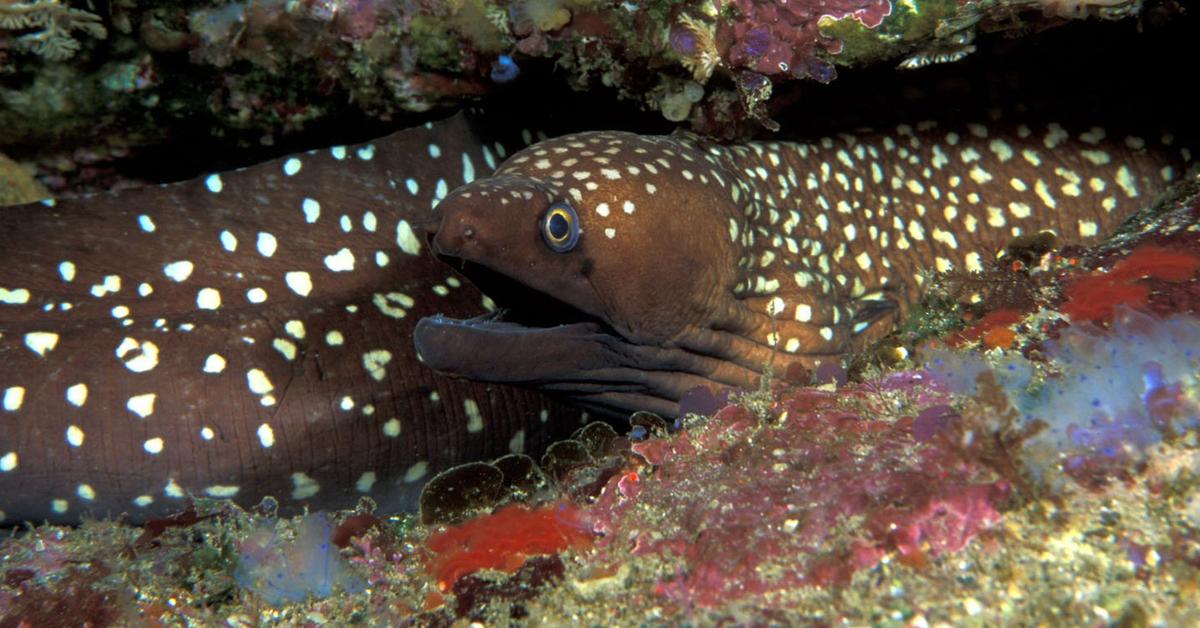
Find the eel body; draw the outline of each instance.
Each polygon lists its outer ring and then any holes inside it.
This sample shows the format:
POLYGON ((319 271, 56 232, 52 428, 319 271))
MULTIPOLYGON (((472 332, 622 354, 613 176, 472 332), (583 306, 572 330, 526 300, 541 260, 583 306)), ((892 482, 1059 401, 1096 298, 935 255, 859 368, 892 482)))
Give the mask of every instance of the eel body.
POLYGON ((189 496, 233 498, 246 505, 274 495, 284 508, 349 506, 365 495, 391 509, 410 506, 427 477, 450 465, 538 446, 558 425, 573 426, 579 414, 524 388, 535 388, 611 414, 643 409, 676 416, 681 396, 696 387, 754 387, 765 366, 818 365, 883 334, 920 291, 923 269, 977 268, 1012 236, 1051 228, 1067 241, 1092 242, 1179 177, 1191 156, 1171 135, 1132 136, 1095 128, 903 125, 889 132, 842 134, 807 143, 767 142, 721 147, 693 137, 594 132, 545 140, 509 157, 492 176, 483 178, 509 150, 532 140, 528 131, 495 143, 463 116, 361 145, 320 150, 179 184, 0 209, 0 521, 77 521, 81 516, 126 514, 135 521, 178 509, 189 496), (470 318, 494 307, 458 270, 498 302, 499 310, 470 318))
POLYGON ((436 209, 441 221, 432 245, 442 257, 458 265, 506 309, 505 315, 463 320, 434 316, 419 323, 415 338, 422 359, 440 371, 488 381, 517 383, 568 394, 584 404, 623 411, 646 409, 676 416, 682 395, 696 387, 754 387, 767 364, 777 372, 794 362, 811 369, 886 333, 920 293, 924 270, 979 269, 1014 236, 1053 229, 1063 242, 1093 243, 1131 212, 1147 204, 1183 172, 1192 155, 1172 134, 1128 135, 1095 127, 1070 130, 1059 124, 966 124, 958 128, 924 121, 879 132, 840 134, 805 143, 767 142, 720 147, 689 136, 641 136, 617 132, 577 133, 536 144, 511 157, 492 176, 454 190, 436 209))
POLYGON ((266 494, 278 498, 282 511, 309 507, 350 507, 367 495, 389 510, 411 507, 425 479, 448 466, 538 446, 549 423, 572 424, 580 415, 534 392, 441 377, 418 363, 411 341, 412 326, 423 315, 446 311, 467 317, 486 311, 482 294, 429 254, 421 223, 447 190, 489 173, 507 152, 533 141, 528 131, 506 130, 500 137, 461 116, 442 122, 406 130, 368 144, 314 151, 183 183, 0 209, 0 523, 11 525, 26 521, 75 522, 81 517, 126 514, 135 521, 181 509, 187 496, 230 498, 251 506, 266 494))

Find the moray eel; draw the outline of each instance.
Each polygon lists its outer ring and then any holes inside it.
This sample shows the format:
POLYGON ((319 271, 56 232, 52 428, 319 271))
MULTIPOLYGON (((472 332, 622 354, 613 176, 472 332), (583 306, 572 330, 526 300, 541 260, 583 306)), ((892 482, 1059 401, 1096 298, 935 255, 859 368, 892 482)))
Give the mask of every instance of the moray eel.
POLYGON ((560 137, 531 146, 505 161, 493 176, 455 189, 435 210, 441 219, 432 243, 438 254, 468 275, 503 307, 502 314, 460 321, 449 316, 428 317, 417 326, 415 340, 422 360, 442 372, 484 381, 515 383, 567 395, 587 405, 619 411, 645 409, 678 416, 681 396, 698 386, 754 388, 767 364, 779 372, 794 362, 810 369, 886 334, 921 290, 925 269, 978 271, 1011 237, 1053 229, 1064 242, 1093 243, 1128 214, 1143 206, 1181 174, 1192 155, 1171 134, 1125 135, 1095 127, 1069 132, 1063 125, 968 124, 955 128, 924 121, 883 132, 840 134, 805 143, 763 142, 721 147, 687 135, 641 136, 620 132, 594 132, 560 137))
POLYGON ((509 151, 534 141, 529 132, 511 128, 496 137, 493 126, 461 117, 408 130, 365 144, 314 151, 183 183, 0 209, 0 519, 6 526, 28 521, 76 522, 81 517, 126 514, 135 521, 182 509, 187 496, 233 498, 246 506, 273 495, 284 512, 307 507, 351 507, 364 495, 390 510, 411 506, 425 479, 448 466, 539 446, 555 424, 576 426, 579 414, 527 390, 447 379, 418 364, 410 336, 417 318, 439 311, 468 317, 485 311, 486 298, 431 255, 421 237, 433 203, 451 188, 488 174, 509 151))

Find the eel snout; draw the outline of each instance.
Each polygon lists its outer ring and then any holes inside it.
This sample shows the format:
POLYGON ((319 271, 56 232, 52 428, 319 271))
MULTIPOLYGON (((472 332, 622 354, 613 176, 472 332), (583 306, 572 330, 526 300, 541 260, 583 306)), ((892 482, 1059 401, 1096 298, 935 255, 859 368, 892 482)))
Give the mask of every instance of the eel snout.
POLYGON ((431 223, 427 237, 435 254, 443 258, 463 258, 469 247, 477 246, 480 241, 477 237, 478 229, 475 222, 461 212, 450 212, 443 215, 441 220, 431 223))

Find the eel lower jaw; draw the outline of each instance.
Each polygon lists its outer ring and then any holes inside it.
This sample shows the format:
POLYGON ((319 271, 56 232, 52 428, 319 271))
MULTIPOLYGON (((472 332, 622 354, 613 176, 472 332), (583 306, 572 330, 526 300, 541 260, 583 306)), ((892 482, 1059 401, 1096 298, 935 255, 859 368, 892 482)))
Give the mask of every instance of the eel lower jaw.
POLYGON ((672 355, 672 351, 630 343, 610 333, 598 322, 577 322, 548 327, 532 327, 504 319, 498 312, 470 319, 458 320, 438 315, 424 318, 415 327, 413 337, 419 360, 444 375, 482 381, 531 387, 580 405, 600 415, 625 416, 639 410, 648 410, 670 417, 679 415, 679 398, 699 385, 714 391, 731 385, 688 371, 705 369, 704 358, 690 359, 672 355))
POLYGON ((600 336, 615 336, 611 329, 575 308, 482 265, 455 257, 442 254, 438 258, 460 271, 495 303, 496 310, 470 319, 453 319, 440 314, 422 319, 414 331, 414 340, 420 359, 435 370, 444 374, 476 380, 536 385, 560 380, 561 362, 569 349, 589 346, 600 336))
POLYGON ((679 415, 679 401, 685 393, 702 386, 714 392, 721 389, 754 386, 754 379, 723 360, 677 348, 638 344, 621 336, 612 327, 564 303, 483 267, 454 259, 467 276, 499 305, 496 311, 463 321, 438 315, 424 318, 415 327, 413 337, 419 359, 432 369, 448 376, 537 388, 607 414, 625 414, 640 410, 650 410, 670 417, 679 415))

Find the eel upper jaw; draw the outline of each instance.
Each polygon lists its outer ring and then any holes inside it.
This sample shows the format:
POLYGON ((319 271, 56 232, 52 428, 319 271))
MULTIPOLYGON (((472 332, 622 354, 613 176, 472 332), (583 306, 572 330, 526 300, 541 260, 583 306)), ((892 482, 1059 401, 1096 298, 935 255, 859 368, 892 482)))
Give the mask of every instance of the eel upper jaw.
POLYGON ((447 375, 476 380, 536 387, 610 415, 649 409, 669 417, 679 415, 679 399, 700 385, 713 390, 747 385, 744 381, 729 378, 721 360, 680 349, 640 344, 625 338, 604 321, 482 265, 443 255, 442 259, 461 271, 499 306, 494 312, 462 321, 438 315, 421 319, 414 331, 414 342, 420 359, 434 370, 447 375))

